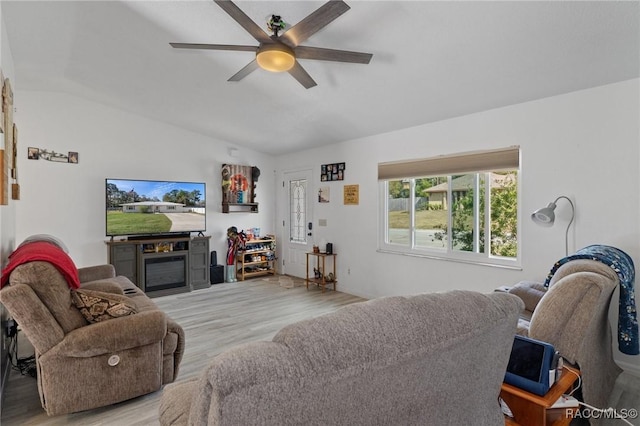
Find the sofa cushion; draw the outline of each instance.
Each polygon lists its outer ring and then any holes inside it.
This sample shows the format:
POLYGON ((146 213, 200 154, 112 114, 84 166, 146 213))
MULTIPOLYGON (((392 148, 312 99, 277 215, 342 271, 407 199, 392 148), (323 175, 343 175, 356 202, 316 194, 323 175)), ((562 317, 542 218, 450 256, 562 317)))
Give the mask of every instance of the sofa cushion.
POLYGON ((540 300, 545 295, 547 288, 541 283, 529 281, 521 281, 509 289, 508 293, 516 295, 522 299, 525 304, 525 310, 529 312, 529 316, 535 309, 540 300))
POLYGON ((112 319, 137 313, 135 305, 129 301, 127 297, 115 294, 92 290, 84 290, 80 289, 72 292, 72 299, 75 306, 77 307, 88 322, 93 323, 112 319))

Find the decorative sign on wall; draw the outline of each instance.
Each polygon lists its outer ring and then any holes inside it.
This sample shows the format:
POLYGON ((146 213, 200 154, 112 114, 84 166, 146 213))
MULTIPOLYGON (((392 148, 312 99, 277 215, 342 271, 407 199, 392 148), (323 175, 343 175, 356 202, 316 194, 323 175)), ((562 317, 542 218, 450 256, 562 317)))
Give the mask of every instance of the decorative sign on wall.
POLYGON ((78 164, 79 160, 79 156, 78 152, 69 152, 66 154, 35 147, 28 147, 28 159, 33 160, 38 160, 40 159, 55 162, 78 164))
POLYGON ((318 202, 321 203, 329 203, 330 201, 330 188, 327 186, 323 187, 320 187, 318 191, 318 202))
POLYGON ((359 184, 353 185, 344 185, 344 192, 343 197, 344 201, 344 205, 359 205, 359 184))
POLYGON ((256 183, 260 174, 260 170, 256 167, 251 166, 228 164, 223 164, 221 173, 222 175, 222 186, 223 204, 234 204, 255 203, 255 193, 256 183))
POLYGON ((321 181, 340 181, 344 180, 345 167, 345 163, 343 162, 341 163, 337 163, 325 164, 321 165, 321 181))

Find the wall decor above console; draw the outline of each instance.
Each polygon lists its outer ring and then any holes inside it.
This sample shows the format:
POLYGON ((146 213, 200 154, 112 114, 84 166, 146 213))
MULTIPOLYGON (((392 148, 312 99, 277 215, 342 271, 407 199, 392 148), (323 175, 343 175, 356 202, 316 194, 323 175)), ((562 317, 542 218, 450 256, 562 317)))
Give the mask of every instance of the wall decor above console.
POLYGON ((221 172, 222 184, 221 182, 222 196, 222 213, 258 213, 258 204, 256 201, 256 187, 260 174, 259 168, 254 166, 223 164, 221 172))
POLYGON ((79 163, 79 156, 78 152, 69 151, 67 154, 61 153, 55 151, 42 148, 32 147, 28 147, 28 159, 33 160, 37 160, 41 159, 54 162, 77 164, 79 163))

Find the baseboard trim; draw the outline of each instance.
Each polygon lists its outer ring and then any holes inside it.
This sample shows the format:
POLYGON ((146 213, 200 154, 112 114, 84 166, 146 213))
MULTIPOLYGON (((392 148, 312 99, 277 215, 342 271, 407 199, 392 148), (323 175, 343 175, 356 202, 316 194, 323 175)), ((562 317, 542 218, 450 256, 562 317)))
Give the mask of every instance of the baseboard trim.
POLYGON ((640 378, 640 366, 629 363, 622 361, 616 360, 616 363, 626 372, 636 377, 640 378))

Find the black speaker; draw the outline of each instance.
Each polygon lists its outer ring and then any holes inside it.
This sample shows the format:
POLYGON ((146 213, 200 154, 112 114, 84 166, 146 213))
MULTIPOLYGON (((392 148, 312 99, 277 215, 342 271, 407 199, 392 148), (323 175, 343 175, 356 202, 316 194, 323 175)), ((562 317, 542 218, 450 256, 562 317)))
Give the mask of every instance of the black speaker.
POLYGON ((224 281, 224 266, 222 265, 214 265, 210 266, 210 283, 212 284, 223 283, 224 281))
POLYGON ((216 251, 212 251, 210 255, 210 266, 216 266, 217 264, 217 253, 216 251))

